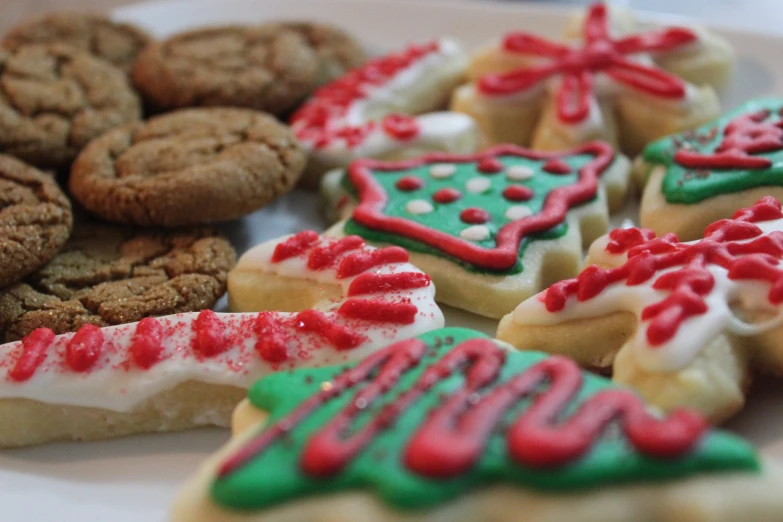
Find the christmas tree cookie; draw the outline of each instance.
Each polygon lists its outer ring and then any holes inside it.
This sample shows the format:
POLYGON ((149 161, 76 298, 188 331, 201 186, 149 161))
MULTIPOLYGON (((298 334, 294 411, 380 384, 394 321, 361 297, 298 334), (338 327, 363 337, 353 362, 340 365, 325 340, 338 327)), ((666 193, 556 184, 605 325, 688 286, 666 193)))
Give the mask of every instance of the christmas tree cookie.
POLYGON ((723 117, 696 130, 667 137, 648 146, 635 165, 635 171, 647 181, 641 207, 641 225, 658 233, 675 232, 683 241, 701 237, 705 227, 714 221, 731 216, 736 209, 748 206, 767 194, 783 200, 783 97, 750 101, 723 117))
POLYGON ((468 69, 470 82, 457 89, 452 97, 451 110, 466 113, 476 120, 489 144, 513 143, 543 150, 569 148, 595 139, 606 140, 628 154, 636 154, 650 141, 675 132, 693 128, 718 116, 721 108, 714 88, 724 83, 732 68, 733 54, 728 42, 706 30, 686 27, 652 28, 636 23, 628 12, 614 13, 602 2, 589 7, 578 30, 571 26, 567 32, 576 40, 562 43, 524 32, 508 32, 476 53, 468 69))
POLYGON ((783 511, 782 474, 761 460, 749 444, 727 433, 710 430, 701 415, 680 409, 665 417, 652 413, 632 391, 580 370, 570 358, 516 351, 475 331, 449 327, 394 344, 354 364, 274 374, 256 383, 234 415, 235 439, 208 461, 186 486, 174 506, 174 522, 380 521, 477 522, 559 521, 582 522, 599 520, 667 522, 772 521, 783 511))
POLYGON ((783 251, 783 215, 780 202, 768 196, 749 208, 738 210, 732 218, 709 224, 702 239, 682 243, 673 233, 657 237, 648 229, 616 229, 592 246, 583 272, 576 278, 560 282, 522 303, 499 323, 498 337, 520 349, 540 350, 570 356, 584 366, 613 369, 613 380, 636 388, 652 404, 666 411, 685 405, 697 410, 717 423, 741 409, 754 370, 783 374, 783 251))
POLYGON ((326 178, 324 188, 327 200, 338 206, 343 219, 327 233, 337 235, 355 234, 375 244, 390 244, 408 248, 413 264, 431 276, 436 287, 438 301, 489 317, 500 318, 522 300, 556 281, 576 275, 581 264, 582 249, 608 229, 608 212, 622 206, 628 185, 628 160, 603 143, 594 142, 569 151, 536 152, 510 145, 494 147, 476 155, 429 154, 417 159, 394 162, 359 160, 351 164, 338 183, 332 175, 326 178))

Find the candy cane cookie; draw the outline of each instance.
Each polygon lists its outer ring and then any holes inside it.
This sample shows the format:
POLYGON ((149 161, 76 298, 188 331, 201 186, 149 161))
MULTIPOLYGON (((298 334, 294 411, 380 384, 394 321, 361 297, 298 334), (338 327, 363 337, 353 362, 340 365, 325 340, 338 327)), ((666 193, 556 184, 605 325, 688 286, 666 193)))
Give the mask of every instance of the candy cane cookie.
POLYGON ((604 143, 595 142, 571 150, 554 152, 538 152, 514 146, 498 146, 473 155, 433 153, 415 159, 398 161, 356 160, 339 182, 331 175, 324 180, 325 199, 341 208, 335 212, 343 218, 326 235, 355 234, 374 244, 403 246, 409 250, 412 263, 431 276, 438 290, 436 298, 440 302, 492 318, 501 318, 522 300, 556 281, 575 276, 581 267, 582 249, 608 230, 608 213, 622 207, 628 184, 628 160, 604 143))
POLYGON ((261 245, 268 254, 269 272, 258 272, 259 249, 251 250, 230 276, 234 294, 253 278, 270 293, 277 293, 278 311, 224 314, 206 311, 143 319, 137 323, 101 328, 87 324, 74 333, 55 336, 50 329, 40 328, 18 342, 0 345, 0 447, 25 446, 59 440, 92 440, 143 432, 179 430, 202 425, 227 426, 232 410, 248 386, 260 377, 277 371, 354 361, 395 340, 402 339, 443 326, 443 316, 434 301, 434 289, 428 277, 407 262, 407 253, 400 248, 376 249, 360 245, 355 237, 339 241, 321 239, 312 231, 261 245), (308 286, 325 298, 313 308, 290 310, 303 299, 299 286, 308 286), (339 301, 331 299, 330 287, 342 287, 346 297, 339 301))
POLYGON ((748 443, 728 433, 709 429, 705 420, 694 412, 682 409, 665 416, 654 413, 632 391, 585 372, 568 358, 514 350, 475 331, 448 327, 395 343, 358 362, 324 368, 278 373, 258 381, 235 412, 235 438, 203 465, 179 495, 171 515, 174 522, 382 521, 387 522, 497 522, 594 521, 631 522, 776 522, 783 510, 783 473, 771 463, 762 460, 748 443))
POLYGON ((580 41, 576 44, 553 42, 529 33, 511 32, 476 54, 468 70, 472 82, 456 89, 451 104, 452 110, 466 113, 475 119, 489 143, 513 143, 543 150, 567 148, 596 139, 608 141, 630 155, 635 155, 650 141, 672 133, 693 128, 719 115, 720 107, 714 88, 720 86, 729 75, 733 61, 732 49, 722 39, 703 30, 680 27, 645 29, 625 34, 628 30, 615 31, 612 21, 607 6, 597 3, 589 8, 584 18, 580 41))
POLYGON ((721 118, 695 130, 671 136, 650 144, 635 162, 634 169, 637 178, 645 185, 640 214, 641 226, 661 234, 675 232, 681 240, 698 239, 710 223, 731 216, 737 209, 751 205, 760 198, 769 195, 783 201, 783 98, 753 99, 721 118))
POLYGON ((423 44, 411 45, 403 50, 376 59, 321 88, 291 118, 291 126, 298 139, 310 152, 310 160, 302 182, 312 188, 316 188, 323 173, 330 168, 344 167, 355 158, 402 158, 416 156, 426 151, 443 151, 459 153, 473 152, 477 145, 476 127, 473 119, 464 114, 452 112, 435 112, 446 106, 453 88, 463 80, 467 57, 455 41, 443 39, 423 44))
POLYGON ((710 224, 702 239, 681 243, 673 233, 657 237, 648 229, 617 229, 592 245, 585 269, 577 278, 557 283, 544 292, 521 303, 513 312, 502 319, 497 337, 521 349, 541 350, 571 356, 584 366, 613 368, 613 380, 637 388, 650 403, 667 411, 683 405, 697 410, 717 423, 740 410, 754 370, 783 374, 783 268, 783 215, 779 201, 767 196, 752 207, 737 211, 733 217, 710 224))

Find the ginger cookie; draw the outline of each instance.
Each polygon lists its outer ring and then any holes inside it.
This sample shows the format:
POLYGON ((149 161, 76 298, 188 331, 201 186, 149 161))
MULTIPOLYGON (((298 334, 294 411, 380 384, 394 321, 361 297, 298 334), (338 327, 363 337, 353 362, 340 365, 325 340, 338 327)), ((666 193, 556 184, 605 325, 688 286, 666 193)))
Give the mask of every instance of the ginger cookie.
POLYGON ((194 106, 238 106, 263 110, 279 115, 291 110, 317 87, 341 76, 348 70, 362 64, 365 56, 359 44, 341 30, 328 25, 305 23, 273 23, 256 26, 227 26, 189 31, 150 45, 141 52, 132 70, 132 82, 152 107, 163 110, 194 106))
POLYGON ((66 168, 80 150, 91 140, 112 127, 137 120, 141 117, 141 103, 122 72, 111 64, 89 54, 61 44, 24 46, 12 51, 0 49, 0 152, 12 155, 41 168, 66 168))
POLYGON ((31 18, 12 28, 2 40, 2 46, 12 50, 24 45, 39 44, 62 43, 86 52, 111 63, 128 74, 137 55, 153 38, 140 28, 131 24, 114 22, 105 16, 95 13, 61 13, 48 14, 31 18))
POLYGON ((196 230, 172 232, 150 231, 140 232, 133 229, 88 223, 77 223, 72 236, 63 249, 49 264, 6 289, 0 296, 0 327, 4 341, 16 340, 39 328, 49 328, 58 334, 74 331, 86 323, 104 326, 134 322, 146 317, 201 310, 213 307, 226 288, 227 275, 235 260, 235 253, 227 240, 210 230, 196 230))
POLYGON ((168 227, 215 222, 233 219, 255 211, 293 187, 300 176, 306 161, 305 153, 288 128, 269 115, 247 109, 225 108, 200 108, 179 111, 115 129, 92 142, 79 156, 73 165, 70 181, 71 192, 88 210, 107 220, 147 226, 155 225, 168 227))
POLYGON ((0 286, 6 286, 15 282, 44 265, 54 257, 67 240, 70 234, 72 223, 71 205, 52 177, 12 157, 0 155, 0 286))

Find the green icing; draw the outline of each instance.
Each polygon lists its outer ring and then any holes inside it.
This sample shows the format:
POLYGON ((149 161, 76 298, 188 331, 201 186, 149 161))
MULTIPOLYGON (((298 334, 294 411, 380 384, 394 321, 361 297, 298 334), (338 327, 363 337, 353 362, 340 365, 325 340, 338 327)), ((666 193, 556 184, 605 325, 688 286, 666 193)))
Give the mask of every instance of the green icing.
MULTIPOLYGON (((511 221, 504 215, 510 206, 525 205, 535 214, 540 212, 549 193, 556 188, 577 183, 579 170, 595 158, 587 153, 560 158, 573 169, 570 174, 551 174, 541 169, 546 162, 509 155, 495 157, 506 167, 520 165, 531 168, 535 174, 532 178, 522 181, 508 180, 502 172, 488 175, 477 171, 475 162, 455 163, 457 173, 446 179, 436 179, 429 175, 430 164, 398 171, 373 171, 374 178, 388 194, 388 202, 384 211, 385 216, 402 218, 419 223, 427 227, 458 237, 461 230, 469 226, 460 220, 460 211, 476 206, 489 212, 491 219, 486 225, 490 231, 488 239, 475 243, 487 249, 495 247, 495 236, 499 229, 511 221), (529 187, 534 193, 533 199, 523 202, 508 202, 502 195, 503 190, 511 184, 529 187), (416 176, 424 180, 425 186, 418 190, 404 193, 396 188, 395 183, 404 176, 416 176), (455 202, 444 204, 433 202, 432 195, 442 188, 457 188, 463 196, 455 202), (465 188, 466 181, 476 177, 484 177, 490 180, 491 186, 486 192, 478 194, 468 192, 465 188), (405 207, 408 201, 420 198, 431 203, 435 211, 425 214, 411 214, 405 207)), ((445 253, 437 248, 414 239, 370 229, 349 218, 344 228, 345 233, 358 235, 370 241, 397 245, 410 250, 447 258, 473 272, 499 275, 520 273, 524 269, 522 260, 525 251, 532 242, 560 238, 569 230, 566 222, 542 232, 525 237, 520 245, 519 259, 515 265, 506 271, 490 271, 471 265, 445 253)), ((345 190, 355 198, 357 194, 348 177, 344 175, 342 183, 345 190)))
POLYGON ((733 193, 763 186, 783 186, 783 149, 752 156, 768 158, 772 163, 771 167, 762 169, 724 169, 696 170, 682 166, 674 161, 674 155, 682 148, 705 154, 713 153, 722 141, 725 127, 734 119, 745 114, 755 113, 765 109, 770 110, 770 116, 764 121, 777 122, 781 120, 779 112, 783 106, 783 99, 759 99, 750 101, 722 117, 695 130, 673 135, 654 142, 647 146, 643 153, 643 158, 646 163, 653 165, 663 165, 666 169, 662 185, 662 191, 667 202, 672 203, 693 204, 721 194, 733 193))
MULTIPOLYGON (((757 471, 759 464, 753 448, 743 441, 729 434, 716 431, 709 432, 694 451, 677 460, 656 460, 635 452, 616 430, 608 429, 588 454, 567 466, 548 469, 534 469, 519 465, 507 455, 504 435, 499 429, 490 439, 480 460, 469 472, 452 479, 434 480, 411 473, 401 462, 401 450, 430 410, 449 394, 463 385, 465 377, 459 373, 443 380, 405 411, 389 430, 382 432, 339 474, 325 479, 312 478, 300 471, 299 456, 308 438, 351 401, 357 389, 343 393, 317 410, 284 438, 274 443, 265 451, 231 474, 212 483, 211 493, 215 501, 228 508, 240 510, 257 510, 307 496, 354 489, 370 489, 386 502, 400 509, 426 508, 448 501, 472 489, 495 483, 512 483, 521 487, 553 492, 565 492, 640 481, 670 480, 694 474, 736 470, 757 471)), ((287 415, 337 375, 354 363, 336 367, 298 370, 273 374, 256 383, 249 392, 249 398, 255 406, 270 413, 269 423, 273 423, 287 415)), ((443 356, 446 351, 468 339, 487 337, 477 332, 459 328, 446 328, 419 336, 430 348, 421 364, 405 374, 383 399, 370 406, 356 421, 359 426, 414 384, 427 366, 443 356)), ((512 352, 508 356, 498 383, 505 382, 547 356, 536 352, 512 352)), ((569 415, 585 400, 600 390, 619 386, 604 378, 584 372, 584 386, 563 417, 569 415)), ((529 406, 529 399, 524 399, 505 415, 507 420, 515 417, 529 406)))

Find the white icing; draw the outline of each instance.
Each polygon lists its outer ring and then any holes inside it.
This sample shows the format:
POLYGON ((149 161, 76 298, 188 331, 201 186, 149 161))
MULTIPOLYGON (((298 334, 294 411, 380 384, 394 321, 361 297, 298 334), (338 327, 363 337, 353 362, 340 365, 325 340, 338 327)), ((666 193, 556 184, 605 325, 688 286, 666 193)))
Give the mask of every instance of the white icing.
POLYGON ((429 172, 432 177, 438 179, 445 179, 450 177, 454 175, 456 171, 456 166, 452 164, 436 164, 431 166, 429 172))
POLYGON ((506 167, 505 172, 507 179, 514 181, 522 181, 530 179, 535 176, 535 172, 532 168, 522 165, 513 165, 506 167))
POLYGON ((506 210, 505 215, 509 220, 516 220, 531 216, 533 213, 527 206, 521 205, 513 205, 506 210))
POLYGON ((434 209, 433 205, 428 201, 422 199, 410 200, 406 205, 406 211, 412 214, 426 214, 432 212, 434 209))
POLYGON ((384 84, 365 86, 366 96, 355 100, 346 111, 327 120, 324 125, 332 132, 340 128, 362 126, 391 114, 420 115, 415 118, 419 128, 419 134, 411 139, 400 140, 386 133, 380 125, 376 125, 359 144, 350 145, 343 139, 334 139, 324 147, 315 147, 315 143, 306 136, 304 123, 295 119, 292 123, 292 129, 315 158, 322 162, 337 166, 345 166, 353 160, 361 157, 380 158, 405 156, 408 150, 415 156, 424 151, 445 151, 455 153, 469 153, 475 151, 477 144, 477 129, 475 121, 466 114, 454 112, 429 112, 441 106, 449 91, 463 76, 467 63, 467 56, 455 41, 443 39, 438 42, 438 49, 425 55, 400 71, 384 84))
MULTIPOLYGON (((642 322, 628 342, 639 364, 649 372, 668 372, 680 370, 689 364, 709 341, 723 331, 742 336, 756 335, 774 328, 783 322, 783 307, 773 305, 768 299, 770 284, 762 281, 729 279, 727 270, 719 265, 709 264, 706 268, 715 279, 714 289, 704 298, 709 310, 705 313, 690 317, 680 325, 675 335, 666 343, 651 347, 647 340, 648 321, 642 322), (750 324, 743 321, 732 312, 731 304, 740 304, 743 309, 773 313, 773 319, 762 323, 750 324)), ((679 270, 682 266, 658 271, 655 276, 643 284, 628 286, 623 282, 610 285, 596 296, 581 302, 571 296, 561 311, 553 313, 547 311, 539 295, 531 297, 517 306, 513 313, 513 320, 520 325, 548 325, 561 323, 577 319, 602 317, 614 312, 628 311, 640 318, 643 309, 666 298, 670 292, 653 289, 654 282, 668 272, 679 270)), ((593 262, 615 266, 623 264, 627 258, 625 254, 615 255, 604 250, 608 240, 605 235, 590 248, 590 256, 593 262)), ((775 231, 783 231, 783 219, 755 223, 766 234, 775 231)), ((779 260, 777 266, 783 266, 783 261, 779 260)))
POLYGON ((491 186, 491 181, 486 177, 474 177, 466 181, 465 187, 468 192, 475 193, 479 194, 487 191, 491 186))
POLYGON ((490 237, 490 232, 489 228, 485 225, 474 225, 464 229, 460 231, 460 236, 464 239, 472 241, 481 241, 486 239, 490 237))
MULTIPOLYGON (((194 335, 192 324, 198 313, 187 313, 158 318, 167 334, 163 342, 164 358, 146 371, 132 362, 128 350, 137 323, 103 328, 104 349, 94 368, 85 373, 72 372, 64 360, 65 346, 74 334, 59 335, 47 353, 47 358, 29 380, 14 383, 8 376, 21 350, 19 342, 0 345, 0 399, 21 398, 56 404, 100 408, 122 412, 130 411, 141 402, 187 381, 236 386, 246 388, 263 376, 278 370, 338 364, 359 359, 395 341, 411 337, 444 326, 443 315, 434 300, 435 287, 431 284, 425 287, 410 290, 376 293, 351 298, 398 302, 405 298, 418 308, 414 323, 407 325, 345 319, 335 312, 347 298, 317 302, 312 308, 323 312, 336 323, 366 336, 366 340, 354 349, 338 351, 319 335, 297 330, 286 332, 291 360, 278 364, 272 364, 261 358, 255 348, 258 337, 253 328, 257 313, 216 314, 225 326, 226 335, 233 341, 230 349, 214 357, 204 358, 195 356, 192 347, 194 335)), ((284 237, 254 247, 241 257, 237 267, 342 287, 343 297, 355 277, 337 279, 335 269, 315 271, 306 268, 306 257, 291 258, 278 263, 270 262, 276 244, 288 238, 284 237)), ((422 273, 410 263, 391 263, 371 268, 370 273, 382 274, 407 272, 422 273)), ((295 314, 274 312, 281 319, 295 314)))

